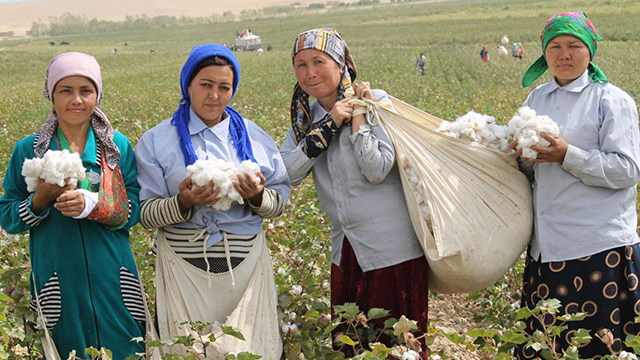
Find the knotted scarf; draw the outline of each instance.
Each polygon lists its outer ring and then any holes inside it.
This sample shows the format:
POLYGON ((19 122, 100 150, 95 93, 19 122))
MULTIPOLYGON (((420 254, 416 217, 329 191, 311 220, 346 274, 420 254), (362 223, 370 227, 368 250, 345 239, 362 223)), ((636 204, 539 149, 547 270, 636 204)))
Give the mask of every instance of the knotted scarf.
MULTIPOLYGON (((582 41, 589 49, 592 61, 597 51, 597 42, 601 39, 592 23, 585 12, 569 12, 556 14, 548 20, 542 31, 540 39, 542 46, 542 51, 543 55, 532 64, 525 73, 522 82, 523 87, 527 87, 545 73, 548 69, 548 65, 544 54, 547 46, 550 40, 560 35, 570 35, 575 37, 582 41)), ((603 72, 594 64, 590 63, 588 66, 588 72, 592 82, 608 82, 608 80, 603 72)))
MULTIPOLYGON (((233 72, 233 91, 231 100, 235 94, 239 84, 240 76, 240 66, 238 61, 234 54, 226 47, 218 44, 204 44, 194 47, 191 51, 181 71, 180 81, 182 96, 178 108, 174 113, 171 120, 171 124, 176 127, 179 136, 181 149, 187 166, 193 164, 197 159, 191 140, 188 125, 190 118, 191 100, 188 93, 189 81, 191 80, 193 72, 199 63, 208 58, 216 56, 226 59, 231 65, 233 72)), ((249 136, 242 116, 234 109, 228 105, 225 110, 229 115, 230 120, 229 127, 229 132, 232 143, 241 161, 250 160, 257 162, 254 158, 249 136)))

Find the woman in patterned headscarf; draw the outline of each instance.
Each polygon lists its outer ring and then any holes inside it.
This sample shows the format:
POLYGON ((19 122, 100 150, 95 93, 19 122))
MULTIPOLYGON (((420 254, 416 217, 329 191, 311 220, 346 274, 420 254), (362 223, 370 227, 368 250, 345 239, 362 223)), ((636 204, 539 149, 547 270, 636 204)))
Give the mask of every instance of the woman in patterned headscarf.
MULTIPOLYGON (((395 148, 383 126, 370 126, 362 113, 357 116, 359 106, 350 104, 344 97, 345 90, 352 86, 358 99, 365 97, 378 102, 391 102, 388 96, 383 90, 371 90, 367 82, 351 85, 357 74, 355 64, 345 41, 336 29, 321 28, 307 31, 298 35, 294 43, 292 58, 297 81, 292 99, 291 116, 292 126, 280 150, 293 184, 298 186, 311 172, 319 199, 332 224, 331 306, 354 302, 364 311, 375 307, 389 309, 392 316, 398 318, 403 314, 418 322, 419 329, 423 332, 427 329, 427 265, 424 254, 412 227, 395 159, 395 148), (317 100, 309 105, 309 96, 317 100)), ((426 348, 423 344, 422 355, 426 358, 426 348)))
POLYGON ((3 182, 5 192, 0 202, 0 218, 2 228, 11 233, 30 232, 30 241, 32 309, 43 313, 51 337, 42 337, 46 357, 51 358, 56 351, 65 360, 73 349, 82 355, 87 347, 111 349, 114 359, 123 359, 130 355, 144 351, 144 344, 132 342, 131 338, 144 336, 145 312, 136 267, 129 243, 129 229, 138 222, 139 212, 135 157, 130 143, 126 137, 114 131, 105 114, 97 107, 102 97, 102 83, 100 67, 94 57, 82 53, 73 52, 60 54, 51 60, 47 73, 44 94, 53 104, 49 117, 38 132, 17 142, 3 182), (35 191, 30 192, 21 173, 25 159, 41 158, 47 150, 65 150, 81 154, 82 163, 88 176, 76 186, 70 185, 61 186, 40 181, 35 191))
MULTIPOLYGON (((528 86, 548 70, 555 76, 553 80, 534 89, 524 103, 539 114, 551 117, 560 127, 560 136, 541 135, 551 143, 548 147, 532 147, 539 153, 535 159, 521 159, 521 168, 533 182, 535 233, 529 248, 524 277, 522 305, 533 309, 539 300, 556 298, 561 301, 560 313, 544 319, 547 326, 557 324, 556 318, 565 313, 584 312, 587 316, 583 321, 567 323, 568 328, 557 341, 557 348, 566 349, 574 332, 579 328, 590 329, 594 340, 579 349, 580 358, 596 358, 610 353, 606 345, 596 337, 608 333, 613 351, 620 352, 627 334, 636 335, 640 330, 634 319, 640 312, 640 290, 637 283, 640 270, 640 249, 637 232, 636 185, 640 179, 640 138, 636 103, 628 94, 609 83, 605 75, 592 61, 596 53, 599 36, 586 14, 580 11, 554 15, 545 25, 541 37, 543 55, 528 69, 523 78, 523 86, 528 86)), ((530 359, 536 356, 535 349, 522 345, 515 351, 519 359, 530 359)), ((532 318, 527 320, 527 332, 531 334, 541 326, 532 318)))

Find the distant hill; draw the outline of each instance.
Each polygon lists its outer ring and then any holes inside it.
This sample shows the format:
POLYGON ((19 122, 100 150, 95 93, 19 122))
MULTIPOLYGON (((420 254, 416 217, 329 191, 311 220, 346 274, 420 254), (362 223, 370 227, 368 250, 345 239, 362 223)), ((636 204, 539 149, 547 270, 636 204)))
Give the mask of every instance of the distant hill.
MULTIPOLYGON (((50 17, 59 17, 66 13, 85 16, 89 19, 110 20, 114 21, 123 20, 128 16, 140 16, 145 15, 149 17, 162 16, 160 15, 199 17, 216 14, 221 15, 226 12, 237 14, 244 10, 260 9, 273 6, 288 6, 292 5, 307 7, 313 3, 327 3, 324 1, 310 0, 192 0, 188 2, 189 6, 185 7, 183 1, 175 0, 112 0, 108 1, 94 0, 51 0, 4 4, 0 4, 0 33, 13 31, 16 36, 24 36, 31 27, 32 22, 41 22, 48 23, 50 17)), ((343 0, 342 2, 351 3, 355 0, 343 0)))

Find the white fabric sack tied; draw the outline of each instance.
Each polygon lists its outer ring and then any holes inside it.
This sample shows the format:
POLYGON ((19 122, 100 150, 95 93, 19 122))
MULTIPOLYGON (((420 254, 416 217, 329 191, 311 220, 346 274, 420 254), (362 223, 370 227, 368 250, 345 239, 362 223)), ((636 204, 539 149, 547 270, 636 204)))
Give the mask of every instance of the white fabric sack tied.
POLYGON ((437 131, 442 120, 392 97, 392 103, 397 113, 376 104, 369 104, 376 110, 378 119, 384 126, 394 143, 406 201, 410 212, 412 223, 429 263, 429 289, 442 293, 465 293, 483 289, 501 278, 515 262, 531 239, 533 220, 531 193, 532 189, 528 179, 519 171, 516 157, 493 150, 467 139, 452 138, 437 131))

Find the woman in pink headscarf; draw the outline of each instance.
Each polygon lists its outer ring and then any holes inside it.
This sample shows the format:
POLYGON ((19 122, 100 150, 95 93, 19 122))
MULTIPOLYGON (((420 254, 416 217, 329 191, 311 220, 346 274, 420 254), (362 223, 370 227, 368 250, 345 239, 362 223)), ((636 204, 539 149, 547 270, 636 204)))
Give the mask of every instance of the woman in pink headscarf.
POLYGON ((29 231, 30 241, 32 310, 40 312, 51 337, 42 337, 46 356, 51 359, 58 352, 63 359, 73 350, 82 355, 87 347, 106 348, 112 351, 114 359, 122 359, 144 350, 144 345, 130 340, 144 335, 145 314, 138 274, 129 243, 129 229, 137 223, 139 218, 138 191, 135 157, 130 143, 125 136, 114 131, 105 114, 97 107, 102 97, 102 79, 99 65, 94 57, 81 53, 61 53, 49 63, 43 96, 54 103, 50 115, 37 134, 26 137, 16 144, 3 181, 4 194, 0 201, 0 224, 9 234, 29 231), (44 157, 46 151, 66 150, 79 154, 88 177, 74 185, 68 182, 61 186, 40 180, 35 191, 31 191, 21 174, 25 160, 44 157))

